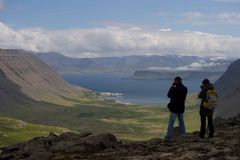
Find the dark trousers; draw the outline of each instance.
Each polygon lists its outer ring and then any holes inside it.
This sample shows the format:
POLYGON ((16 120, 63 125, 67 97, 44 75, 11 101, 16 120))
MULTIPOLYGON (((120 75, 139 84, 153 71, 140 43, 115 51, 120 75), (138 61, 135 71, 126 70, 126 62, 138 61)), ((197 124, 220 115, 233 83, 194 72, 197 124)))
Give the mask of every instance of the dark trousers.
POLYGON ((213 116, 201 116, 201 121, 200 136, 201 138, 205 138, 206 123, 206 119, 208 119, 209 134, 209 138, 213 138, 214 134, 213 118, 213 116))

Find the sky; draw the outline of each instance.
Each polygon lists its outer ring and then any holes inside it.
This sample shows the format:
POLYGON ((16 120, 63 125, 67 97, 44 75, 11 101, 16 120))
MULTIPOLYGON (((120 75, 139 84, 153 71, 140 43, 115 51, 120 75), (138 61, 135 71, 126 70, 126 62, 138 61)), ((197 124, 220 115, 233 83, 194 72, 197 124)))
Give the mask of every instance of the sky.
POLYGON ((236 57, 240 57, 240 0, 0 0, 0 48, 13 48, 29 50, 36 52, 58 52, 70 57, 101 57, 135 55, 163 55, 161 54, 182 55, 213 56, 236 57))

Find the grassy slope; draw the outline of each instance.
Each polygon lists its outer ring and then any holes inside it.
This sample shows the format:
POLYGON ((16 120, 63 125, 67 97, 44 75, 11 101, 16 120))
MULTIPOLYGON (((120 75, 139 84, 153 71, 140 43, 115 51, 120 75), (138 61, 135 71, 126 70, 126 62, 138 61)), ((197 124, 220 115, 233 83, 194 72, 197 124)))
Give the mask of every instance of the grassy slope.
POLYGON ((23 122, 25 121, 22 121, 10 118, 2 117, 0 117, 0 146, 1 146, 18 143, 19 142, 23 142, 28 140, 32 138, 32 137, 41 136, 47 136, 49 132, 62 133, 70 130, 64 128, 49 126, 39 125, 23 122))
MULTIPOLYGON (((118 138, 128 140, 144 140, 156 137, 163 137, 166 131, 169 113, 165 106, 145 106, 125 105, 101 101, 103 100, 97 100, 95 95, 91 93, 87 93, 76 99, 70 99, 76 104, 67 107, 61 106, 52 106, 52 105, 43 103, 42 105, 29 104, 28 106, 19 106, 11 109, 11 112, 0 112, 0 116, 12 117, 36 124, 40 124, 68 128, 79 132, 90 131, 96 133, 109 132, 115 134, 118 138)), ((198 102, 196 99, 196 95, 191 95, 187 102, 187 107, 185 116, 186 126, 188 132, 199 129, 198 107, 195 106, 198 102)), ((45 133, 37 130, 31 134, 32 136, 45 134, 48 130, 45 133)), ((31 127, 24 130, 29 130, 29 134, 33 131, 31 127)), ((20 134, 21 138, 21 131, 14 134, 20 134)), ((20 139, 24 140, 28 139, 28 137, 20 139)), ((9 142, 14 142, 14 140, 9 142)))

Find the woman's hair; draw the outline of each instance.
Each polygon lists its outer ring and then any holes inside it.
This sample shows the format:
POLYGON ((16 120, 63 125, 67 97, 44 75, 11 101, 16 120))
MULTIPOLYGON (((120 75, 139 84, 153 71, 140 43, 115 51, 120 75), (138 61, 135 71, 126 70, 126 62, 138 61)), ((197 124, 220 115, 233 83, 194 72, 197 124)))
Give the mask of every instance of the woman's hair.
POLYGON ((210 81, 208 79, 204 79, 202 82, 202 84, 207 85, 205 84, 210 84, 210 81))

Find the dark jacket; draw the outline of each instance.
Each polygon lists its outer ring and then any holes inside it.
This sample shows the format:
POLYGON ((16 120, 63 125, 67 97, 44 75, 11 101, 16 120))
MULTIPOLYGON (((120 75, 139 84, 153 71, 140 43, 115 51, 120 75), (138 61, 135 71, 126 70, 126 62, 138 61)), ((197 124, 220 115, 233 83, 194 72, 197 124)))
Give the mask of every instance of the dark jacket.
POLYGON ((185 101, 187 94, 188 91, 186 87, 182 84, 179 84, 175 86, 170 88, 167 96, 168 96, 169 99, 170 97, 170 101, 168 105, 169 110, 174 113, 184 113, 185 109, 185 101))
POLYGON ((211 84, 210 84, 206 86, 201 86, 201 90, 198 97, 201 99, 200 110, 200 115, 203 116, 213 116, 213 110, 210 110, 204 107, 203 106, 203 102, 206 100, 207 96, 207 91, 210 89, 214 89, 214 86, 211 84))

